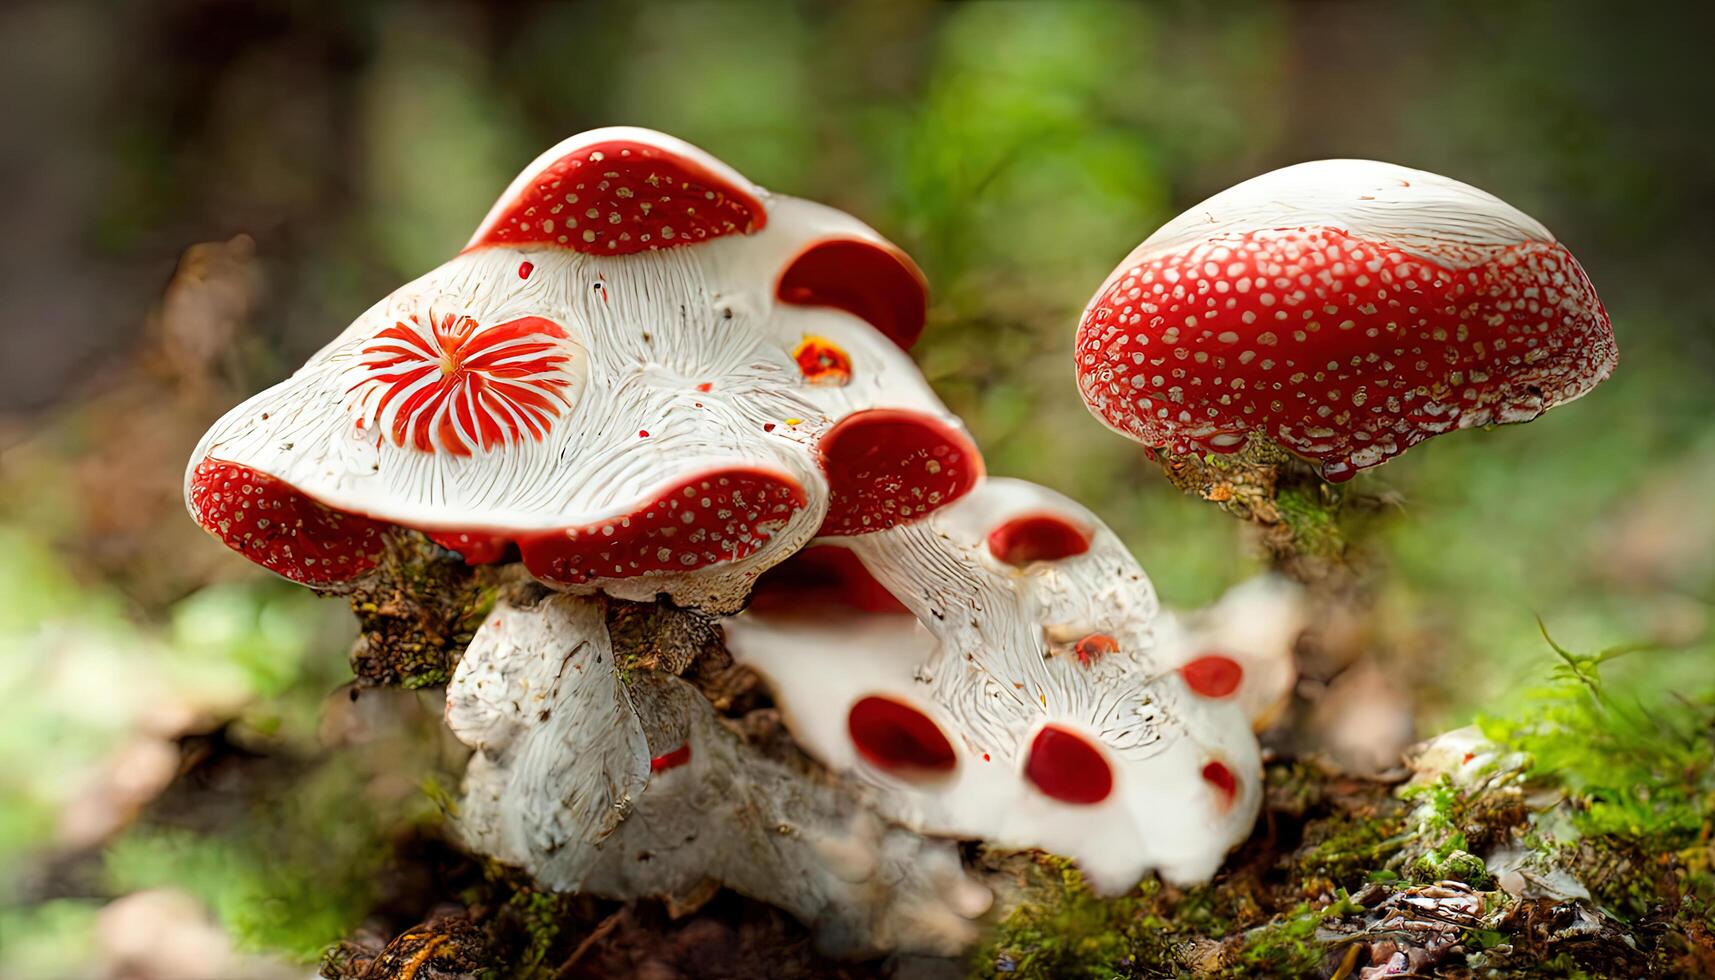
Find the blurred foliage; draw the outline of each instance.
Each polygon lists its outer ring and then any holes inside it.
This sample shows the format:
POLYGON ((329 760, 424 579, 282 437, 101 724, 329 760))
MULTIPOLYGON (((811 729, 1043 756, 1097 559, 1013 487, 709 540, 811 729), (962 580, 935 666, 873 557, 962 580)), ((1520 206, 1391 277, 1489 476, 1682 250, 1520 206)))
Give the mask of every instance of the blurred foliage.
MULTIPOLYGON (((20 529, 0 526, 0 589, 19 601, 0 604, 0 634, 6 651, 0 658, 0 695, 10 707, 0 715, 0 869, 12 869, 24 851, 55 839, 55 815, 108 780, 111 761, 137 740, 171 738, 178 731, 227 723, 263 742, 313 740, 325 692, 343 677, 344 664, 326 656, 328 640, 350 630, 307 592, 273 580, 209 586, 174 606, 170 620, 160 631, 142 630, 123 615, 118 595, 73 580, 49 552, 20 529)), ((0 870, 0 901, 11 891, 10 875, 0 870)))
POLYGON ((273 792, 264 792, 217 831, 145 825, 130 830, 105 850, 105 884, 116 894, 161 887, 179 887, 202 900, 243 949, 280 953, 298 961, 312 961, 355 929, 374 906, 381 876, 391 860, 387 840, 415 822, 439 818, 437 805, 406 778, 400 792, 377 794, 375 768, 355 763, 348 755, 320 762, 273 792))

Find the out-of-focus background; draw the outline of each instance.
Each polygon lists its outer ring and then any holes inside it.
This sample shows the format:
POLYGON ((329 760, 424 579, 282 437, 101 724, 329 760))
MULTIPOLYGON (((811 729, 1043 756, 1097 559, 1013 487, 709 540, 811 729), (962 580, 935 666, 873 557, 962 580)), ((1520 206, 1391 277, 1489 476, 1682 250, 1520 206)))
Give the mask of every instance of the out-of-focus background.
POLYGON ((616 122, 660 128, 699 144, 765 186, 852 210, 911 251, 931 277, 935 308, 918 362, 983 444, 992 472, 1045 482, 1088 503, 1131 543, 1169 603, 1195 607, 1259 567, 1230 517, 1170 490, 1136 446, 1106 432, 1079 403, 1069 360, 1076 313, 1110 268, 1157 225, 1213 191, 1285 163, 1337 155, 1380 158, 1451 175, 1493 192, 1545 222, 1580 257, 1610 309, 1623 356, 1618 374, 1593 394, 1530 425, 1440 438, 1360 480, 1392 504, 1372 533, 1379 614, 1356 641, 1365 658, 1309 675, 1329 751, 1355 763, 1480 715, 1503 715, 1554 663, 1537 621, 1572 650, 1636 644, 1657 648, 1615 665, 1628 684, 1687 692, 1710 687, 1715 586, 1715 136, 1704 122, 1715 95, 1707 48, 1715 20, 1708 5, 1574 2, 1315 3, 490 3, 13 1, 0 20, 0 701, 0 975, 281 976, 356 925, 375 839, 435 809, 432 739, 379 734, 323 705, 348 672, 349 611, 275 580, 203 536, 181 512, 181 469, 202 429, 239 398, 284 376, 376 299, 451 256, 520 166, 565 135, 616 122), (198 804, 156 798, 181 772, 196 768, 198 804), (196 767, 210 755, 281 759, 271 769, 196 767), (329 756, 319 748, 355 736, 364 750, 329 756))

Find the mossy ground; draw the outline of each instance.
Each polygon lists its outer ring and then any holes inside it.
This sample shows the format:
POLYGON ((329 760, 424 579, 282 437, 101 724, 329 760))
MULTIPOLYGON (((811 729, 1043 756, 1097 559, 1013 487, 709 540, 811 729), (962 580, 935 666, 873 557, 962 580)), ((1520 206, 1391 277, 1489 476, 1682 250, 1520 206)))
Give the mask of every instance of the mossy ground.
POLYGON ((1486 720, 1488 755, 1453 760, 1476 771, 1421 778, 1406 786, 1340 778, 1299 762, 1270 764, 1266 810, 1253 837, 1210 885, 1183 891, 1148 882, 1129 895, 1104 901, 1092 896, 1074 871, 1046 862, 1025 886, 1025 897, 971 960, 977 973, 990 977, 1343 977, 1386 956, 1401 955, 1414 975, 1458 977, 1489 970, 1511 977, 1715 976, 1715 711, 1708 699, 1626 690, 1605 683, 1599 667, 1619 652, 1582 656, 1554 647, 1563 664, 1554 677, 1512 716, 1486 720), (1513 851, 1524 875, 1504 883, 1483 856, 1513 851), (1400 922, 1422 912, 1416 947, 1395 938, 1400 922), (1555 893, 1569 881, 1589 897, 1555 893))

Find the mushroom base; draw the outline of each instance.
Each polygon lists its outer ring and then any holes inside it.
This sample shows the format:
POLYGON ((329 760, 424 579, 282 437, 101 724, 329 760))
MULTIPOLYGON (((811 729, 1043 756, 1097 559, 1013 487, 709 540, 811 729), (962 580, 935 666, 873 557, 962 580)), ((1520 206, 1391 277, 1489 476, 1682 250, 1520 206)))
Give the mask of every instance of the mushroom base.
POLYGON ((1353 543, 1357 524, 1386 504, 1382 497, 1356 492, 1350 483, 1333 484, 1323 479, 1315 465, 1262 436, 1254 434, 1240 451, 1231 454, 1173 453, 1164 449, 1145 449, 1175 488, 1213 503, 1256 529, 1258 543, 1274 569, 1302 583, 1344 592, 1356 587, 1358 576, 1354 568, 1365 560, 1353 543))
POLYGON ((896 951, 950 955, 974 942, 992 892, 965 872, 956 842, 918 835, 876 817, 857 786, 831 777, 799 753, 772 709, 760 704, 753 676, 733 669, 708 647, 709 634, 673 615, 670 627, 631 604, 610 610, 603 599, 521 594, 499 603, 468 650, 448 691, 447 718, 454 735, 477 751, 467 769, 455 824, 468 849, 521 871, 547 889, 623 900, 655 898, 682 912, 694 911, 724 887, 771 904, 815 928, 820 947, 845 956, 864 956, 896 951))

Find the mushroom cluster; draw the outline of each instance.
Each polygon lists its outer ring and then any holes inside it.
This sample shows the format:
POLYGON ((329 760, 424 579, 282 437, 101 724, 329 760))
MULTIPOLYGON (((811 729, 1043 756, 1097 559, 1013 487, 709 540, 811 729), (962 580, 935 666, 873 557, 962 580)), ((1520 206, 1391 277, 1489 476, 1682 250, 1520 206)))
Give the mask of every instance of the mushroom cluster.
MULTIPOLYGON (((772 902, 819 926, 836 948, 950 951, 969 941, 992 893, 960 863, 957 840, 1071 856, 1099 891, 1122 892, 1151 870, 1176 883, 1205 881, 1250 829, 1263 797, 1256 727, 1276 712, 1294 682, 1291 648, 1304 623, 1298 592, 1278 579, 1257 579, 1191 617, 1163 612, 1144 570, 1094 513, 1039 485, 984 477, 981 455, 905 353, 925 326, 926 284, 911 259, 852 216, 763 190, 700 150, 660 133, 617 127, 574 136, 535 160, 506 191, 459 255, 375 305, 295 374, 219 419, 196 450, 185 481, 191 514, 226 545, 287 578, 333 592, 366 582, 395 535, 420 532, 469 563, 518 561, 540 585, 502 600, 471 641, 446 692, 447 725, 473 751, 457 821, 466 844, 558 889, 691 903, 714 882, 772 902), (678 675, 619 664, 603 595, 693 608, 720 619, 730 655, 761 678, 794 749, 781 753, 678 675)), ((1176 451, 1233 452, 1258 435, 1314 460, 1336 481, 1450 428, 1522 420, 1585 392, 1611 370, 1616 356, 1606 316, 1578 265, 1536 222, 1465 184, 1382 164, 1335 161, 1280 170, 1221 194, 1151 236, 1096 294, 1078 331, 1079 385, 1092 410, 1122 433, 1176 451)))
POLYGON ((662 134, 612 127, 570 138, 541 156, 508 188, 458 256, 377 303, 291 377, 234 408, 207 432, 188 467, 186 491, 193 517, 230 547, 288 579, 336 590, 371 572, 394 528, 418 529, 475 564, 517 556, 532 575, 554 587, 725 610, 739 607, 757 575, 816 535, 862 535, 916 518, 964 494, 981 474, 981 458, 959 424, 937 400, 904 352, 924 327, 924 279, 909 258, 856 219, 828 207, 767 193, 701 150, 662 134))
POLYGON ((1337 482, 1394 457, 1428 438, 1456 429, 1526 421, 1586 393, 1612 373, 1618 354, 1610 322, 1586 274, 1569 252, 1538 222, 1480 189, 1434 174, 1370 160, 1324 160, 1283 168, 1223 190, 1162 227, 1134 250, 1105 281, 1084 311, 1077 338, 1077 380, 1089 409, 1116 432, 1172 453, 1235 453, 1259 436, 1318 463, 1324 479, 1337 482))

